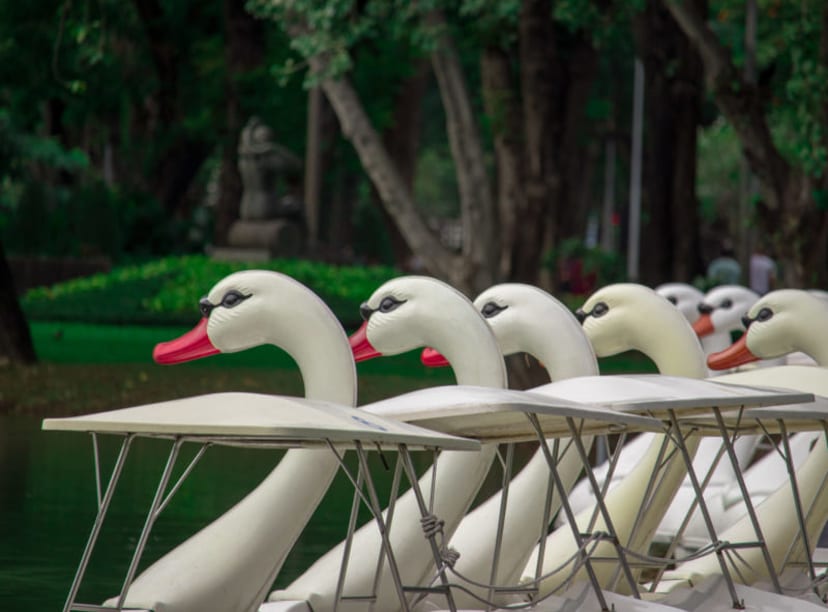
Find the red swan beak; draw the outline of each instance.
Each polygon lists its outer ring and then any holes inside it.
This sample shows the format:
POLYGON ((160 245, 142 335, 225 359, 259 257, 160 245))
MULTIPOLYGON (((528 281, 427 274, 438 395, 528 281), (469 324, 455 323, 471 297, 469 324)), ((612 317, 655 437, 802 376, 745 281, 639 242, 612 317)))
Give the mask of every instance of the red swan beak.
POLYGON ((694 331, 700 339, 701 338, 710 335, 715 331, 712 321, 712 318, 710 314, 702 314, 692 325, 694 331))
POLYGON ((360 328, 349 337, 349 341, 355 361, 360 362, 377 357, 382 356, 370 343, 367 337, 367 329, 368 323, 367 321, 362 324, 360 328))
POLYGON ((708 367, 715 370, 720 370, 727 369, 755 361, 761 359, 754 355, 748 348, 746 342, 747 333, 744 333, 739 339, 726 349, 708 356, 707 361, 708 367))
POLYGON ((421 363, 427 367, 432 367, 432 368, 449 366, 450 364, 442 354, 433 348, 427 347, 423 349, 420 357, 421 363))
POLYGON ((178 338, 167 342, 158 343, 153 350, 153 358, 156 363, 164 365, 177 364, 217 354, 221 352, 212 344, 207 334, 207 327, 208 319, 205 317, 190 331, 178 338))

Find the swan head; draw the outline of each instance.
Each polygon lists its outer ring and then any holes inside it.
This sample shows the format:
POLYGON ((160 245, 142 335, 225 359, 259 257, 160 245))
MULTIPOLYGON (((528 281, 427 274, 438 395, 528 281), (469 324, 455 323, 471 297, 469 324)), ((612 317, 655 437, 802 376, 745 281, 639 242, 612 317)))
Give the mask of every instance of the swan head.
POLYGON ((717 332, 727 332, 743 330, 742 317, 759 298, 758 294, 747 288, 737 285, 723 285, 714 288, 707 293, 698 305, 699 318, 693 323, 693 329, 699 337, 704 337, 717 332))
POLYGON ((451 327, 455 318, 466 318, 472 307, 471 302, 457 290, 443 282, 430 277, 418 276, 403 276, 384 283, 360 307, 360 313, 365 323, 351 337, 351 346, 356 360, 360 361, 383 355, 388 356, 398 354, 427 345, 446 343, 441 330, 451 327))
POLYGON ((742 337, 728 348, 708 356, 708 366, 713 369, 726 369, 761 359, 777 358, 796 351, 804 351, 822 364, 812 349, 820 350, 826 341, 824 330, 828 327, 828 306, 825 301, 802 290, 786 289, 771 292, 759 299, 748 311, 743 320, 746 330, 742 337))
MULTIPOLYGON (((547 292, 534 286, 518 283, 504 283, 488 288, 474 300, 474 305, 492 329, 503 354, 508 355, 523 352, 529 353, 541 361, 555 378, 597 373, 594 352, 578 321, 567 307, 547 292)), ((425 348, 420 359, 426 365, 432 367, 447 365, 445 358, 434 349, 425 348)))
POLYGON ((701 346, 688 322, 676 308, 653 290, 640 284, 620 283, 607 286, 594 293, 576 313, 598 357, 605 357, 630 350, 640 351, 654 361, 661 373, 700 378, 706 374, 701 346))
POLYGON ((462 384, 476 384, 486 386, 506 386, 505 366, 494 335, 469 300, 461 293, 447 284, 432 278, 420 276, 406 276, 389 281, 376 290, 360 309, 365 323, 349 338, 355 359, 359 361, 382 355, 394 355, 429 345, 444 355, 453 367, 457 380, 462 384))
POLYGON ((655 288, 656 293, 662 296, 676 306, 689 323, 693 324, 699 317, 698 304, 704 299, 704 295, 700 290, 693 286, 685 283, 666 283, 655 288))
POLYGON ((298 319, 305 331, 315 324, 328 324, 327 318, 336 322, 335 317, 319 297, 299 282, 281 273, 262 270, 249 270, 234 273, 220 280, 198 303, 203 317, 194 329, 175 340, 158 344, 153 351, 155 362, 162 364, 175 364, 220 353, 233 353, 269 343, 278 345, 288 350, 299 342, 298 319))

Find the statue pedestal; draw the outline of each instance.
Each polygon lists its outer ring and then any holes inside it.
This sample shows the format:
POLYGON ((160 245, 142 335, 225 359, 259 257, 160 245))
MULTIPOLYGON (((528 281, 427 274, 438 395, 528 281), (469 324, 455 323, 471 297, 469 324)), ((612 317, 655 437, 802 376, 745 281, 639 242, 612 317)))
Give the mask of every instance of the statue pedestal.
POLYGON ((301 255, 304 249, 304 230, 298 222, 284 219, 254 221, 244 220, 237 221, 231 226, 228 236, 227 247, 213 249, 212 256, 218 259, 241 261, 259 261, 281 257, 295 257, 301 255))

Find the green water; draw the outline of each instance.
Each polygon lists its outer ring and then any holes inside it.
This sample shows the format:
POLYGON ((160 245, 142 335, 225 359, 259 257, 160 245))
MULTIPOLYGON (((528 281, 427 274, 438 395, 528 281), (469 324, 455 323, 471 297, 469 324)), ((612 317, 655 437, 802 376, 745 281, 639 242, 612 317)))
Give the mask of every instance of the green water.
MULTIPOLYGON (((41 432, 39 420, 21 417, 0 417, 0 611, 61 610, 97 511, 92 447, 90 435, 70 432, 41 432)), ((281 456, 279 451, 211 447, 156 522, 139 571, 234 504, 269 472, 281 456)), ((118 593, 169 450, 169 441, 139 439, 134 442, 80 593, 79 601, 98 603, 118 593)), ((346 478, 340 473, 276 580, 277 587, 286 584, 345 534, 352 489, 346 478)), ((101 438, 101 458, 104 485, 118 452, 120 437, 101 438)), ((178 464, 180 474, 197 448, 185 446, 178 464)), ((415 460, 423 470, 431 458, 421 453, 415 460)), ((372 472, 385 473, 377 457, 372 457, 372 472)))

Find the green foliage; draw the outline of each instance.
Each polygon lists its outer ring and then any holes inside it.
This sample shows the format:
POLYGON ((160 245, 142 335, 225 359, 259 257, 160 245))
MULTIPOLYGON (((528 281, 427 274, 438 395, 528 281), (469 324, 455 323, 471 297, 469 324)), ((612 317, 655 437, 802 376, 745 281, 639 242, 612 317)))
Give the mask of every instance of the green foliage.
MULTIPOLYGON (((587 247, 580 238, 567 238, 545 256, 543 266, 548 269, 557 272, 558 276, 565 276, 567 264, 574 262, 578 262, 580 266, 580 272, 584 277, 584 281, 592 280, 592 289, 624 280, 624 266, 620 255, 615 252, 608 252, 598 247, 587 247)), ((563 278, 567 286, 563 289, 578 292, 578 287, 568 285, 573 279, 563 278)))
MULTIPOLYGON (((767 101, 767 115, 776 145, 786 158, 812 176, 822 177, 828 156, 825 146, 826 129, 824 109, 828 93, 828 73, 824 64, 820 61, 821 19, 824 4, 822 0, 803 0, 799 2, 785 2, 781 0, 765 0, 759 2, 757 42, 757 75, 760 91, 767 101)), ((711 5, 712 25, 714 30, 731 52, 738 67, 745 63, 744 44, 745 3, 741 0, 721 0, 711 5)))
POLYGON ((739 205, 739 186, 742 157, 742 150, 734 130, 723 118, 719 118, 709 126, 698 131, 697 178, 696 187, 704 221, 712 222, 719 218, 727 218, 733 210, 737 210, 739 205))
POLYGON ((160 259, 144 264, 118 268, 109 273, 76 279, 50 287, 33 289, 23 297, 23 307, 29 317, 36 320, 61 320, 94 323, 130 323, 189 324, 198 318, 198 300, 219 280, 236 271, 253 268, 273 270, 287 274, 315 291, 342 321, 351 323, 359 319, 358 306, 381 284, 398 274, 394 269, 386 267, 333 266, 304 260, 276 260, 252 264, 214 261, 204 256, 193 255, 160 259))

